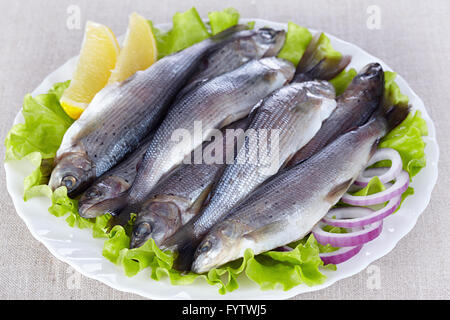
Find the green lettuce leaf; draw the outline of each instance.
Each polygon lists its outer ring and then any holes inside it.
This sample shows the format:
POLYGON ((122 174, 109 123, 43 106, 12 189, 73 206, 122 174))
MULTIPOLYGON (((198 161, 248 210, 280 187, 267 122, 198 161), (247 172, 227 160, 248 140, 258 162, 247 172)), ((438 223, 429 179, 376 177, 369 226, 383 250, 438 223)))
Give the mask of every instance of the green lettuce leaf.
MULTIPOLYGON (((420 170, 426 166, 425 143, 422 137, 428 134, 427 126, 425 121, 421 116, 420 110, 414 113, 410 113, 406 119, 401 124, 395 128, 387 135, 383 138, 379 145, 380 148, 391 148, 398 151, 402 159, 403 165, 403 169, 408 172, 411 178, 415 176, 420 170)), ((381 162, 376 165, 379 166, 385 166, 386 162, 381 162)))
POLYGON ((313 235, 311 235, 304 239, 291 251, 286 252, 270 251, 248 259, 245 271, 248 278, 259 284, 262 290, 266 290, 275 289, 277 285, 281 285, 285 291, 302 283, 311 286, 323 283, 327 277, 321 273, 319 268, 323 266, 323 262, 319 256, 319 248, 313 235))
POLYGON ((154 27, 152 22, 150 20, 150 24, 154 33, 158 51, 158 58, 161 58, 172 53, 182 50, 211 36, 194 6, 192 8, 182 13, 178 12, 173 16, 172 25, 172 29, 166 32, 164 32, 154 27))
POLYGON ((210 284, 218 287, 221 295, 239 288, 238 276, 245 272, 248 278, 260 285, 263 290, 272 289, 279 283, 286 291, 301 283, 312 285, 321 283, 326 279, 319 269, 324 264, 319 256, 319 245, 312 235, 298 242, 293 251, 287 252, 270 251, 256 256, 248 249, 245 253, 243 258, 230 262, 219 268, 214 268, 206 274, 199 275, 191 272, 182 273, 172 268, 176 255, 169 251, 162 251, 158 248, 153 239, 148 240, 144 245, 138 248, 129 249, 130 237, 122 226, 115 226, 111 231, 109 238, 104 244, 103 255, 112 262, 123 267, 125 274, 130 277, 149 267, 152 269, 151 278, 157 280, 167 277, 173 285, 182 285, 189 284, 199 277, 204 279, 210 284))
POLYGON ((385 71, 385 91, 384 96, 385 104, 389 106, 397 105, 402 106, 407 106, 409 102, 409 98, 405 95, 401 93, 400 89, 396 82, 394 81, 397 75, 395 72, 385 71))
POLYGON ((42 94, 35 97, 29 95, 25 95, 22 112, 25 122, 14 126, 9 132, 5 140, 6 152, 5 161, 27 159, 37 168, 30 175, 25 178, 24 185, 24 201, 36 196, 50 196, 51 192, 49 188, 43 184, 47 182, 51 169, 52 161, 61 143, 64 134, 74 121, 65 113, 60 104, 59 100, 63 92, 69 85, 70 81, 65 82, 56 84, 51 88, 47 94, 42 94))
POLYGON ((239 13, 236 9, 232 8, 228 8, 221 11, 217 11, 209 12, 208 15, 212 36, 228 28, 238 24, 239 18, 240 17, 239 13))
POLYGON ((284 44, 278 56, 291 62, 295 65, 297 65, 304 53, 308 45, 312 39, 312 36, 308 29, 297 25, 292 22, 288 22, 288 31, 286 35, 286 39, 284 44))
POLYGON ((356 192, 352 193, 352 195, 357 196, 365 196, 370 195, 386 190, 386 188, 384 185, 377 176, 374 176, 365 187, 361 189, 356 192))
POLYGON ((330 82, 334 87, 336 92, 336 96, 340 95, 347 89, 348 85, 352 82, 353 78, 357 75, 357 71, 353 68, 349 70, 344 70, 334 78, 330 80, 330 82))
MULTIPOLYGON (((342 54, 338 51, 337 51, 332 47, 330 39, 324 34, 326 33, 321 33, 321 34, 318 41, 318 47, 319 51, 322 55, 322 58, 328 57, 331 58, 340 59, 342 58, 342 54)), ((319 61, 321 60, 320 58, 319 61)))
POLYGON ((81 229, 88 228, 93 230, 93 238, 107 238, 107 225, 110 215, 105 215, 90 219, 87 219, 80 216, 78 212, 78 201, 74 199, 69 198, 67 194, 67 187, 59 187, 51 195, 52 204, 47 210, 56 217, 66 217, 66 222, 72 227, 76 227, 81 229))

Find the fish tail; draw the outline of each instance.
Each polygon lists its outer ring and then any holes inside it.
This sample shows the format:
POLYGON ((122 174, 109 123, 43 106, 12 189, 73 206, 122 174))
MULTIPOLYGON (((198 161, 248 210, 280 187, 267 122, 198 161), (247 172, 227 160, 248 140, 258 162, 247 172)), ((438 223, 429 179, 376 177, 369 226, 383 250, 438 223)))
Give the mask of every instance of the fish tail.
POLYGON ((376 130, 384 132, 383 136, 388 133, 406 119, 410 111, 411 106, 407 105, 396 105, 388 107, 383 106, 378 108, 366 124, 361 127, 371 128, 376 130))
POLYGON ((181 271, 186 271, 190 270, 193 262, 195 251, 197 247, 200 242, 200 239, 196 239, 193 234, 193 230, 192 225, 188 223, 169 238, 161 245, 161 249, 166 249, 173 250, 177 251, 177 255, 173 265, 174 269, 181 271))
POLYGON ((411 107, 410 105, 402 105, 398 104, 400 105, 396 105, 389 107, 391 108, 382 108, 383 112, 383 116, 386 122, 386 126, 387 132, 389 132, 396 127, 402 122, 405 120, 408 115, 410 111, 411 107))
POLYGON ((352 57, 348 55, 334 56, 328 56, 324 57, 318 46, 319 39, 321 34, 319 34, 312 40, 308 46, 297 67, 293 82, 301 82, 313 80, 331 80, 345 69, 351 61, 352 57))

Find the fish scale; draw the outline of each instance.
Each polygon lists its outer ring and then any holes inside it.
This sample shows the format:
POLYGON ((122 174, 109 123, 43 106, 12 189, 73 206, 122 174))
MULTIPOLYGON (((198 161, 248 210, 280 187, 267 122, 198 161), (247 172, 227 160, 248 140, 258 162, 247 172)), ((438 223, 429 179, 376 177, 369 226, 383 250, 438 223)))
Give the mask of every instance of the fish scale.
MULTIPOLYGON (((204 152, 208 152, 208 148, 223 148, 222 159, 218 163, 184 164, 166 178, 159 182, 157 186, 144 203, 141 210, 137 214, 136 219, 133 225, 133 231, 130 244, 131 248, 138 247, 146 242, 150 237, 154 239, 155 243, 159 245, 162 241, 174 233, 200 211, 201 205, 208 194, 212 185, 220 176, 225 166, 226 160, 229 152, 231 152, 231 158, 234 158, 235 148, 239 150, 240 142, 240 137, 244 134, 243 130, 248 126, 249 121, 248 117, 233 123, 222 130, 222 137, 219 137, 212 142, 204 142, 203 146, 199 147, 204 152), (236 132, 231 137, 233 141, 229 141, 230 137, 226 133, 228 129, 241 130, 236 132), (228 149, 228 143, 232 144, 233 148, 228 149)), ((192 152, 190 159, 192 159, 196 151, 192 152)))
POLYGON ((152 133, 141 142, 140 146, 117 165, 97 179, 94 182, 85 192, 83 192, 78 202, 78 211, 80 215, 85 218, 92 218, 98 216, 99 212, 91 209, 93 208, 104 200, 113 198, 117 196, 122 192, 128 190, 134 180, 137 171, 137 167, 150 143, 152 138, 152 133))
POLYGON ((129 203, 138 203, 150 192, 163 175, 177 166, 183 159, 187 155, 207 138, 210 134, 212 129, 219 129, 224 126, 247 115, 255 104, 271 92, 280 87, 293 76, 294 68, 291 64, 283 60, 275 58, 265 58, 260 60, 252 60, 235 70, 204 83, 185 95, 173 106, 155 134, 154 138, 144 157, 142 166, 139 171, 134 183, 129 192, 127 199, 129 203), (182 146, 176 141, 172 141, 172 135, 175 129, 183 129, 190 133, 190 137, 194 137, 194 121, 202 121, 202 139, 182 146))
POLYGON ((178 92, 181 88, 194 73, 198 65, 207 54, 223 46, 245 27, 241 26, 235 26, 183 50, 159 60, 147 69, 139 72, 123 82, 108 86, 100 91, 80 117, 66 132, 55 159, 56 166, 52 173, 50 180, 50 185, 53 190, 62 185, 67 186, 69 196, 75 196, 86 189, 93 180, 111 168, 127 154, 137 148, 141 140, 158 124, 178 92))
MULTIPOLYGON (((317 82, 307 82, 290 85, 281 89, 265 101, 258 111, 249 127, 259 132, 260 129, 272 130, 276 129, 282 131, 279 147, 280 155, 277 171, 281 164, 311 138, 318 129, 323 119, 320 115, 321 103, 318 103, 315 110, 306 104, 302 110, 301 105, 306 101, 301 98, 309 85, 322 85, 324 90, 329 90, 329 101, 325 102, 331 104, 330 113, 334 108, 334 91, 329 84, 317 82), (311 133, 305 133, 304 128, 311 129, 311 133), (299 110, 294 110, 297 106, 299 110)), ((212 227, 224 214, 238 203, 247 194, 271 175, 259 174, 260 165, 270 161, 271 154, 262 155, 258 153, 258 148, 242 148, 236 159, 236 164, 229 165, 214 190, 211 200, 200 217, 194 224, 194 232, 198 237, 206 230, 212 227), (253 163, 247 162, 241 165, 238 161, 244 161, 246 153, 250 159, 256 159, 261 163, 253 163)))
POLYGON ((192 268, 194 272, 201 273, 235 259, 242 257, 246 249, 251 249, 255 255, 293 242, 304 237, 314 226, 342 196, 364 168, 376 149, 380 138, 405 119, 409 111, 409 108, 397 107, 389 110, 386 114, 381 110, 375 114, 367 124, 355 130, 344 134, 309 159, 279 173, 263 185, 258 188, 238 206, 234 208, 227 218, 213 227, 204 238, 196 251, 192 268))
POLYGON ((259 153, 259 146, 268 143, 263 139, 256 138, 256 147, 250 147, 250 138, 246 136, 246 142, 239 152, 234 163, 227 166, 221 178, 215 185, 211 193, 211 198, 205 205, 201 213, 187 224, 169 239, 162 243, 161 248, 178 250, 177 267, 184 270, 189 267, 193 257, 193 252, 197 244, 208 230, 227 216, 231 209, 241 201, 258 186, 278 171, 283 164, 297 151, 309 141, 320 128, 323 120, 327 118, 336 106, 335 91, 331 84, 325 81, 312 81, 300 83, 294 83, 281 88, 265 99, 256 111, 247 131, 252 129, 259 134, 262 128, 271 134, 274 132, 278 133, 279 146, 277 150, 271 147, 270 151, 259 153), (269 171, 263 171, 266 163, 274 167, 269 171))
POLYGON ((371 63, 362 69, 352 81, 344 92, 337 99, 337 106, 335 110, 323 124, 321 128, 314 138, 298 152, 294 156, 287 165, 290 166, 305 160, 320 150, 339 136, 349 130, 365 123, 377 108, 380 104, 384 90, 384 73, 380 64, 376 63, 371 63))

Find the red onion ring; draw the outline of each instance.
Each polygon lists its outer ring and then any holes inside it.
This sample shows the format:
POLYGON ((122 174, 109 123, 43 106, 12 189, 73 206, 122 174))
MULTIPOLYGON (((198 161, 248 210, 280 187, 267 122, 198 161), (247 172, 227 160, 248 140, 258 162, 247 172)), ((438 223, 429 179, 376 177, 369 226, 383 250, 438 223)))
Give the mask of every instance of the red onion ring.
POLYGON ((400 154, 396 150, 389 148, 381 148, 383 149, 378 149, 369 161, 366 167, 368 167, 380 161, 385 160, 391 160, 391 167, 385 172, 381 175, 377 174, 370 177, 363 174, 365 173, 369 173, 369 170, 363 171, 355 181, 355 185, 366 186, 373 176, 378 175, 378 177, 382 183, 386 183, 391 181, 398 177, 402 170, 402 160, 400 154))
POLYGON ((334 247, 346 247, 357 246, 362 245, 378 237, 382 230, 383 221, 382 220, 363 227, 355 228, 356 230, 351 229, 352 232, 348 233, 333 233, 325 231, 321 228, 326 225, 322 222, 320 222, 313 228, 312 232, 314 236, 319 243, 323 245, 329 244, 334 247))
POLYGON ((392 186, 385 190, 372 195, 364 196, 354 196, 347 193, 342 196, 341 201, 348 204, 358 206, 366 206, 378 204, 383 203, 402 194, 408 188, 410 180, 409 175, 406 171, 402 170, 398 177, 395 178, 395 182, 392 186))
POLYGON ((324 263, 325 265, 330 264, 339 264, 344 262, 348 260, 354 256, 358 253, 359 253, 363 246, 364 245, 359 245, 361 246, 347 247, 341 248, 335 251, 326 253, 320 253, 319 256, 324 263))
POLYGON ((362 227, 374 223, 383 219, 393 213, 399 206, 401 202, 401 195, 391 199, 386 206, 376 211, 372 209, 363 207, 347 207, 337 208, 330 210, 327 214, 322 220, 325 224, 333 226, 345 228, 349 228, 362 227), (335 216, 337 218, 332 218, 335 216))

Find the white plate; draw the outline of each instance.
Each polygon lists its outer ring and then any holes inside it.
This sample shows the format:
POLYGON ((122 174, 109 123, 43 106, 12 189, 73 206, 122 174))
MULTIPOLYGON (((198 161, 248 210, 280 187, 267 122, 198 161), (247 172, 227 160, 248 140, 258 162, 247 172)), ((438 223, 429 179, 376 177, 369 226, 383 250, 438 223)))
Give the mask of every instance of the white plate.
MULTIPOLYGON (((328 278, 326 282, 321 285, 311 287, 300 285, 288 291, 277 290, 263 291, 255 284, 241 276, 240 289, 223 296, 219 294, 217 288, 200 279, 188 286, 172 286, 167 279, 158 282, 149 278, 150 271, 148 269, 131 278, 126 277, 122 269, 110 262, 102 256, 103 240, 92 238, 92 231, 69 227, 64 219, 52 216, 47 210, 51 203, 47 198, 33 198, 27 202, 23 202, 23 179, 34 169, 25 161, 16 161, 5 163, 7 186, 18 214, 24 221, 35 238, 44 244, 54 256, 70 265, 85 276, 98 280, 118 290, 134 293, 154 299, 285 299, 306 292, 322 289, 341 279, 354 275, 366 268, 369 264, 390 252, 398 242, 403 237, 413 228, 419 216, 424 210, 429 202, 432 191, 437 179, 439 151, 436 139, 434 125, 428 114, 422 101, 413 91, 402 77, 398 76, 396 80, 402 92, 409 97, 414 110, 420 110, 428 125, 429 135, 425 137, 427 165, 415 178, 411 185, 415 190, 415 194, 407 198, 397 213, 385 219, 382 234, 377 238, 364 246, 360 253, 348 261, 339 265, 336 271, 324 271, 328 278)), ((359 70, 369 62, 379 62, 385 70, 392 70, 384 62, 354 45, 327 34, 336 50, 353 56, 351 66, 359 70)), ((54 83, 70 79, 76 62, 76 56, 47 77, 32 94, 35 95, 46 92, 54 83)), ((256 21, 255 27, 269 26, 280 29, 287 29, 287 25, 258 19, 242 19, 242 22, 256 21)), ((15 123, 24 122, 20 112, 16 116, 15 123)), ((166 24, 158 26, 163 29, 171 27, 166 24)), ((309 29, 315 34, 315 30, 309 29)))

